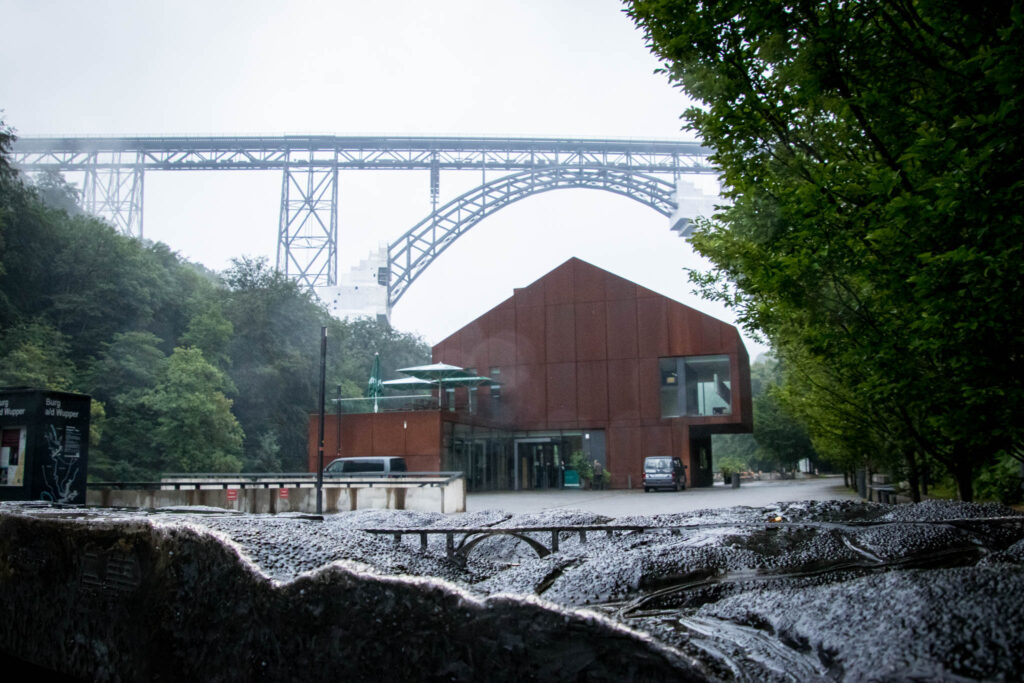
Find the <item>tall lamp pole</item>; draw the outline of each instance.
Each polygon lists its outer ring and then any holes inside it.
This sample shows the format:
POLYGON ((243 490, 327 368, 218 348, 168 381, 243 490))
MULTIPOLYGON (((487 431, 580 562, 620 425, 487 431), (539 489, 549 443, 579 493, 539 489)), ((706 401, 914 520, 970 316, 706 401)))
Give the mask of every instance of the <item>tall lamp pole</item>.
POLYGON ((319 415, 318 438, 318 457, 316 491, 316 511, 319 516, 323 513, 323 495, 324 443, 325 419, 325 382, 327 338, 327 327, 322 325, 321 332, 320 365, 319 390, 319 415))
POLYGON ((341 410, 341 397, 342 385, 337 383, 336 423, 337 430, 336 437, 337 435, 336 448, 336 457, 341 457, 341 422, 340 418, 341 410))

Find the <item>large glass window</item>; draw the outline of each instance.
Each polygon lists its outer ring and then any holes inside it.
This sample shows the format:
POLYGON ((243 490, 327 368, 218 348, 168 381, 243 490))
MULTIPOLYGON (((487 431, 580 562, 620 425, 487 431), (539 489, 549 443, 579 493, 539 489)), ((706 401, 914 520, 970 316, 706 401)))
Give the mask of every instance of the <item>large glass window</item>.
POLYGON ((661 383, 661 416, 665 417, 731 415, 731 382, 729 357, 725 355, 708 356, 675 357, 659 359, 661 383))

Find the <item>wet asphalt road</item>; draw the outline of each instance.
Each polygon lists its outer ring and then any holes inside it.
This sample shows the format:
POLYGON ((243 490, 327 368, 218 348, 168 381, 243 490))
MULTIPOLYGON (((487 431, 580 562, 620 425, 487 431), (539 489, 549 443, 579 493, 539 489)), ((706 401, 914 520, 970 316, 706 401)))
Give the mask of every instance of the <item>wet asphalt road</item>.
POLYGON ((738 490, 718 484, 713 487, 688 489, 682 492, 656 491, 645 493, 642 489, 595 491, 567 490, 513 491, 472 493, 467 494, 467 512, 473 512, 497 508, 512 513, 535 513, 547 510, 578 509, 613 517, 678 513, 704 509, 726 508, 740 505, 759 507, 781 502, 808 500, 858 500, 854 491, 843 486, 842 476, 811 479, 744 482, 738 490))

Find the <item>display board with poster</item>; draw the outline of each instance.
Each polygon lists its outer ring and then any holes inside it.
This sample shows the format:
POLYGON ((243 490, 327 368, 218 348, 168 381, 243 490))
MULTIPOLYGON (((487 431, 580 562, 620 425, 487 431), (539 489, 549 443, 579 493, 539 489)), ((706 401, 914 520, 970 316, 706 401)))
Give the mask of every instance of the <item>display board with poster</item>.
POLYGON ((0 389, 0 500, 40 500, 70 504, 85 504, 89 426, 91 399, 85 395, 29 389, 0 389))

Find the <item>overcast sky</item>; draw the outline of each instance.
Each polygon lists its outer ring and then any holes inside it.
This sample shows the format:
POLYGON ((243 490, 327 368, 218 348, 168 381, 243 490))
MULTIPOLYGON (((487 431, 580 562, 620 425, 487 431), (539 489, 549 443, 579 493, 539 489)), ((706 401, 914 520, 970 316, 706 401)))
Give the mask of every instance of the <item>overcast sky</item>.
MULTIPOLYGON (((691 139, 679 117, 690 102, 655 71, 659 65, 616 0, 393 0, 389 2, 248 0, 244 2, 174 1, 0 0, 4 26, 0 48, 0 109, 19 135, 224 135, 243 134, 444 135, 691 139)), ((393 311, 393 325, 437 342, 573 255, 730 322, 729 312, 694 295, 683 268, 708 268, 683 239, 670 232, 667 220, 646 206, 607 192, 576 189, 531 196, 487 218, 445 252, 412 286, 393 311)), ((185 257, 219 270, 239 255, 275 257, 281 172, 150 172, 146 175, 144 229, 146 237, 165 242, 185 257)), ((339 191, 339 268, 342 273, 376 246, 403 233, 430 212, 428 173, 343 171, 339 191)), ((480 183, 476 172, 441 174, 441 204, 480 183)), ((766 348, 746 340, 752 359, 766 348)))

